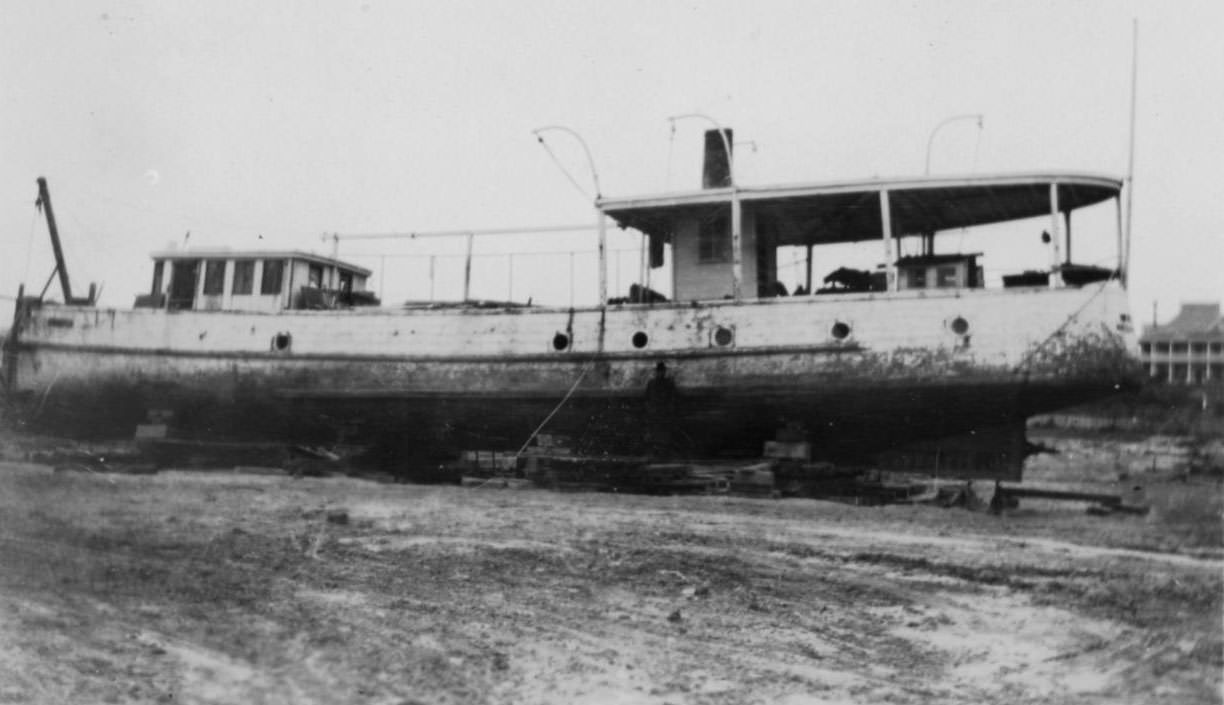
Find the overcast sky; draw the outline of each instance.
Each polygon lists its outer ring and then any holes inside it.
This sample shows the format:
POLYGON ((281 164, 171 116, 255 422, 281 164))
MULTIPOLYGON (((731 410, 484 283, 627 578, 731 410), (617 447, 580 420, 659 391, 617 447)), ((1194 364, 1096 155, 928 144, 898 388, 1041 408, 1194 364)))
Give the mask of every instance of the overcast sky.
MULTIPOLYGON (((1140 34, 1132 302, 1137 319, 1149 320, 1154 298, 1166 319, 1181 301, 1224 301, 1224 2, 1043 2, 384 2, 16 2, 4 2, 0 27, 0 294, 11 298, 20 282, 40 288, 53 266, 45 226, 33 208, 36 176, 47 176, 76 287, 104 281, 104 304, 126 307, 151 278, 148 254, 191 233, 191 246, 282 246, 328 252, 320 234, 589 223, 591 203, 570 184, 530 133, 539 126, 562 123, 582 133, 594 154, 606 196, 697 187, 701 123, 682 122, 673 139, 666 117, 701 110, 737 130, 739 182, 752 184, 921 174, 931 128, 952 114, 983 113, 984 129, 967 120, 941 129, 930 159, 934 173, 1005 172, 1052 168, 1126 175, 1132 18, 1138 17, 1140 34)), ((560 134, 548 141, 585 189, 590 181, 581 151, 560 134)), ((592 237, 575 233, 551 248, 590 247, 592 237)), ((342 243, 341 254, 373 251, 371 243, 342 243)), ((519 262, 516 276, 530 276, 529 264, 519 262)))

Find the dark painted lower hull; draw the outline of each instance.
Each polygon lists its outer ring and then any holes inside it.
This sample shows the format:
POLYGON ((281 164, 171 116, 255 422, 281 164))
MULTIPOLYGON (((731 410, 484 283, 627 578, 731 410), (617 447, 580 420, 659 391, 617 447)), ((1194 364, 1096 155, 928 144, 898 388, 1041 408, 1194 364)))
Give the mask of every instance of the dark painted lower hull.
POLYGON ((819 458, 863 462, 913 443, 973 432, 980 429, 1022 426, 1025 417, 1112 394, 1134 380, 1120 374, 1072 384, 1065 380, 1030 381, 1013 374, 980 374, 940 380, 899 380, 841 379, 814 386, 686 389, 682 387, 603 394, 579 390, 567 399, 562 395, 468 394, 366 395, 290 392, 262 388, 258 382, 176 385, 165 382, 134 383, 130 380, 61 386, 42 396, 27 394, 15 399, 16 416, 35 430, 79 437, 130 438, 136 425, 165 417, 174 436, 206 440, 282 440, 288 443, 368 445, 377 461, 389 465, 451 456, 465 448, 519 449, 537 432, 565 437, 567 446, 580 454, 647 455, 659 457, 759 457, 764 444, 785 427, 803 432, 819 458))

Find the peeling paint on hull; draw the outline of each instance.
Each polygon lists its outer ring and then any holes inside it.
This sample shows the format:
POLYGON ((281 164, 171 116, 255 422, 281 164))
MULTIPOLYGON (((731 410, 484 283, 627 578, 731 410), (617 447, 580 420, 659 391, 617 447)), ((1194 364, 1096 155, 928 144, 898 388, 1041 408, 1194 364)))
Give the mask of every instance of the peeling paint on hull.
POLYGON ((52 307, 26 312, 7 387, 31 423, 80 435, 129 436, 151 409, 171 410, 179 432, 202 438, 280 437, 289 440, 369 440, 439 450, 479 446, 518 447, 551 412, 557 412, 545 431, 570 435, 593 448, 612 447, 621 452, 665 446, 699 454, 754 453, 785 423, 802 424, 819 447, 834 455, 855 456, 910 442, 1022 421, 1024 417, 1100 396, 1136 380, 1124 291, 1112 282, 1086 289, 955 293, 941 295, 872 295, 573 310, 249 314, 136 311, 52 307), (675 393, 647 395, 647 386, 660 362, 675 393), (949 327, 956 317, 970 322, 964 335, 949 327), (639 348, 633 341, 639 332, 650 341, 639 348), (850 335, 834 335, 840 322, 850 335), (278 350, 277 335, 289 341, 278 350))

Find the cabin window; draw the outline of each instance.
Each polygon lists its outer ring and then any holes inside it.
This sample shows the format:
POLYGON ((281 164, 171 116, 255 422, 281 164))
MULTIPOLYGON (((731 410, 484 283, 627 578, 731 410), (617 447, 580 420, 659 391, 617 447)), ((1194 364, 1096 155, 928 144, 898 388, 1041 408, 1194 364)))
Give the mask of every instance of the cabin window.
POLYGON ((263 264, 263 273, 260 292, 264 295, 274 295, 281 294, 284 265, 284 260, 265 260, 263 264))
POLYGON ((226 261, 222 260, 208 260, 205 266, 205 274, 203 288, 203 295, 218 295, 223 293, 224 289, 224 281, 226 261))
POLYGON ((309 264, 307 286, 314 288, 322 288, 323 278, 323 269, 322 265, 316 264, 309 264))
POLYGON ((255 260, 237 260, 234 264, 234 271, 232 289, 232 294, 237 295, 250 295, 253 291, 255 260))
POLYGON ((194 302, 198 278, 199 260, 180 260, 172 262, 169 290, 168 308, 174 310, 191 308, 194 302))
POLYGON ((960 286, 960 280, 958 267, 954 265, 949 266, 941 266, 937 268, 937 286, 940 288, 955 288, 960 286))
POLYGON ((911 289, 926 289, 926 275, 927 273, 925 268, 919 267, 905 270, 907 279, 906 284, 906 288, 911 289))
POLYGON ((164 267, 164 261, 155 261, 153 276, 152 288, 151 293, 155 295, 161 293, 163 289, 164 267))
POLYGON ((718 217, 711 220, 705 220, 700 223, 698 233, 698 263, 703 264, 723 263, 731 261, 731 245, 728 219, 724 217, 718 217))
POLYGON ((339 289, 345 294, 351 294, 353 289, 353 273, 342 271, 339 275, 339 289))

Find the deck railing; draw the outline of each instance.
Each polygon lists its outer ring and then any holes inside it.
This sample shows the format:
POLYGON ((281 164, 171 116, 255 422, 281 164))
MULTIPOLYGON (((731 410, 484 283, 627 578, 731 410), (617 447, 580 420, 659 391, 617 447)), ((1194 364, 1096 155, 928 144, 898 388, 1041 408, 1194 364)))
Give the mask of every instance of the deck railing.
MULTIPOLYGON (((344 258, 373 269, 378 297, 388 305, 403 300, 432 302, 485 300, 574 306, 595 305, 599 302, 599 256, 595 250, 570 248, 524 252, 455 252, 424 254, 395 252, 346 254, 344 258)), ((607 250, 607 276, 608 296, 612 298, 627 296, 631 285, 641 283, 670 288, 670 271, 643 267, 641 248, 619 247, 607 250)))

